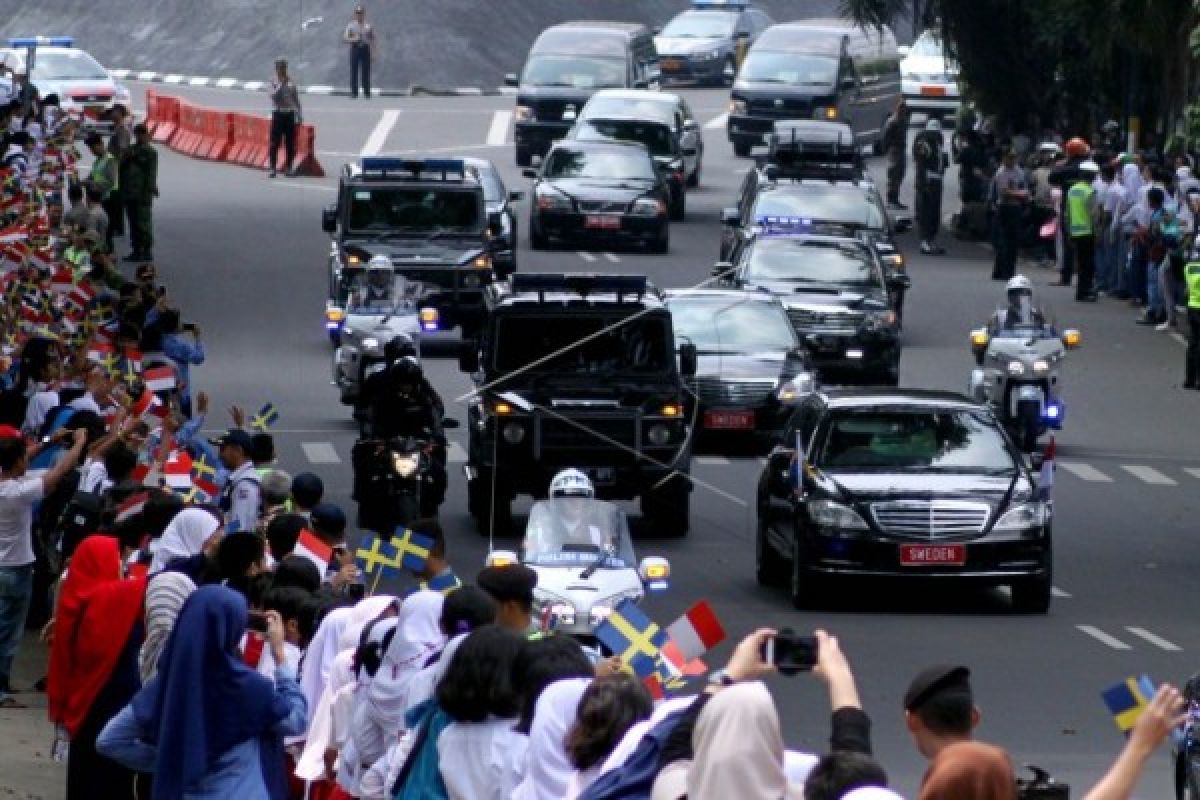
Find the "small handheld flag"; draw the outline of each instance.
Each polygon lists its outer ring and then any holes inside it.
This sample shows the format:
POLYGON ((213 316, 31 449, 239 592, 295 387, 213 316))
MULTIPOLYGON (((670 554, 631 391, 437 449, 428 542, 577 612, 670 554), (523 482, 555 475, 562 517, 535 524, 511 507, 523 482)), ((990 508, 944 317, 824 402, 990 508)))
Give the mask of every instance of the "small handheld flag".
POLYGON ((333 555, 331 547, 319 539, 311 530, 305 529, 301 533, 293 550, 294 554, 302 556, 310 560, 317 567, 320 574, 324 576, 328 570, 330 561, 333 555))
POLYGON ((400 559, 399 552, 395 546, 388 542, 383 541, 379 536, 373 536, 370 541, 370 547, 359 547, 355 553, 357 565, 366 575, 373 575, 378 571, 383 575, 396 574, 400 569, 400 559))
POLYGON ((121 522, 141 512, 149 498, 148 492, 139 492, 129 497, 117 506, 116 522, 121 522))
POLYGON ((1102 692, 1102 697, 1113 717, 1117 728, 1127 736, 1136 723, 1142 712, 1148 705, 1154 696, 1156 688, 1152 680, 1146 674, 1135 677, 1130 677, 1121 683, 1102 692))
POLYGON ((277 423, 280 417, 278 410, 272 403, 268 402, 252 418, 251 423, 251 427, 256 430, 264 432, 277 423))
POLYGON ((146 369, 143 375, 144 384, 147 389, 154 392, 169 391, 176 388, 176 379, 175 370, 170 366, 165 365, 146 369))
POLYGON ((724 640, 726 634, 711 607, 705 600, 694 604, 684 615, 667 627, 666 631, 671 640, 677 645, 684 661, 689 661, 698 658, 724 640))
POLYGON ((178 450, 171 453, 163 465, 162 472, 166 483, 170 488, 185 492, 192 488, 192 458, 184 451, 178 450))
POLYGON ((193 486, 210 497, 216 497, 219 492, 219 487, 216 481, 216 468, 209 464, 203 454, 192 460, 191 469, 191 475, 193 486))
POLYGON ((414 572, 419 572, 424 568, 434 542, 431 538, 398 525, 393 535, 391 543, 402 556, 401 565, 404 569, 414 572))
POLYGON ((624 663, 630 666, 637 676, 644 679, 656 672, 659 652, 667 640, 667 634, 645 615, 631 599, 626 599, 617 606, 603 623, 595 629, 595 636, 624 663))
POLYGON ((1051 436, 1045 449, 1039 474, 1038 487, 1038 495, 1043 502, 1050 502, 1052 498, 1052 493, 1055 471, 1056 445, 1055 438, 1051 436))

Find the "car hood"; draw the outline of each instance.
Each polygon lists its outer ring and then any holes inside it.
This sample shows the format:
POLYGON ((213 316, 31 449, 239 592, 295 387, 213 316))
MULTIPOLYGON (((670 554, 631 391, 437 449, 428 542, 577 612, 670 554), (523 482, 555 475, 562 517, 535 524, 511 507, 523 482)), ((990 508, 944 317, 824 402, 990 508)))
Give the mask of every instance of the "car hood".
POLYGON ((80 94, 111 94, 115 92, 115 82, 110 78, 88 80, 74 79, 41 79, 34 82, 40 92, 54 92, 64 99, 69 95, 80 94))
POLYGON ((923 473, 892 473, 877 471, 868 472, 824 471, 824 476, 831 480, 846 497, 855 501, 867 501, 886 499, 974 498, 997 502, 1008 492, 1014 481, 1014 475, 923 473))
POLYGON ((453 238, 443 238, 431 241, 419 239, 396 239, 356 242, 350 239, 344 242, 345 249, 367 254, 364 263, 373 255, 386 255, 397 262, 430 263, 445 263, 458 264, 484 249, 482 243, 475 237, 465 237, 461 239, 453 238))
POLYGON ((743 353, 699 354, 697 360, 697 376, 716 378, 733 381, 743 380, 748 381, 753 380, 774 381, 780 376, 789 357, 785 352, 763 352, 761 353, 743 353))
POLYGON ((959 69, 955 63, 939 56, 909 56, 901 61, 900 66, 902 73, 912 73, 920 75, 939 75, 948 74, 953 77, 957 75, 959 69))
POLYGON ((696 38, 690 37, 669 37, 661 36, 655 38, 656 49, 660 56, 665 55, 685 55, 700 51, 711 50, 721 46, 724 40, 719 37, 696 38))
POLYGON ((631 202, 637 198, 653 191, 654 185, 647 181, 639 181, 620 183, 594 179, 576 178, 565 178, 545 181, 552 187, 572 197, 596 200, 631 202))
POLYGON ((753 285, 765 288, 769 291, 780 296, 781 300, 787 308, 806 308, 817 309, 834 307, 861 310, 887 310, 887 298, 882 289, 863 291, 844 290, 836 294, 816 291, 805 291, 795 283, 782 281, 755 281, 753 285))
POLYGON ((642 591, 642 583, 635 568, 608 569, 604 568, 598 569, 586 579, 581 578, 584 568, 576 566, 568 567, 553 567, 530 565, 538 575, 537 590, 570 602, 578 611, 587 612, 593 605, 622 594, 642 591))

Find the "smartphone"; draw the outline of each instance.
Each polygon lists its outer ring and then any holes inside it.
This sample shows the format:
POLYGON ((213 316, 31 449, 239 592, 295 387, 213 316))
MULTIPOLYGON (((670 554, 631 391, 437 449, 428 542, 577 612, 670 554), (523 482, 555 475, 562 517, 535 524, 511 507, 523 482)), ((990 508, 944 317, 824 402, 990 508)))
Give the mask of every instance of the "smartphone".
POLYGON ((777 635, 768 639, 763 646, 763 660, 775 666, 782 674, 789 675, 804 671, 811 671, 817 662, 818 644, 815 636, 800 636, 788 627, 779 631, 777 635))
POLYGON ((250 611, 248 617, 247 630, 255 632, 265 634, 268 627, 268 620, 266 614, 262 612, 250 611))

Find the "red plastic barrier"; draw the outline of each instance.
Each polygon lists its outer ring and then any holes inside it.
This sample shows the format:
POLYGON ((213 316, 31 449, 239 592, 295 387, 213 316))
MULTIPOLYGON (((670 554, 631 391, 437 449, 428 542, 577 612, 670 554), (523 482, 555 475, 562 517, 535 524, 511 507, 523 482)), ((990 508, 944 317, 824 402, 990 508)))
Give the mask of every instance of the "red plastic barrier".
POLYGON ((196 156, 203 142, 204 122, 204 110, 189 103, 181 101, 179 105, 179 125, 177 133, 170 141, 170 146, 177 151, 189 155, 196 156))
POLYGON ((152 136, 157 128, 161 123, 160 112, 157 93, 152 89, 148 89, 146 93, 146 110, 145 117, 143 121, 152 136))
POLYGON ((296 151, 297 155, 294 170, 297 174, 315 177, 324 177, 325 173, 316 157, 315 146, 315 128, 307 123, 298 127, 297 134, 296 151))
POLYGON ((234 145, 226 160, 243 165, 259 169, 268 168, 268 160, 270 121, 265 118, 243 113, 234 113, 233 118, 233 129, 234 145))
POLYGON ((158 123, 153 132, 154 141, 169 144, 178 129, 180 108, 180 101, 177 97, 162 95, 157 95, 158 123))
POLYGON ((205 110, 204 115, 204 133, 202 144, 197 153, 198 156, 211 160, 221 161, 226 160, 229 152, 233 145, 232 112, 205 110))

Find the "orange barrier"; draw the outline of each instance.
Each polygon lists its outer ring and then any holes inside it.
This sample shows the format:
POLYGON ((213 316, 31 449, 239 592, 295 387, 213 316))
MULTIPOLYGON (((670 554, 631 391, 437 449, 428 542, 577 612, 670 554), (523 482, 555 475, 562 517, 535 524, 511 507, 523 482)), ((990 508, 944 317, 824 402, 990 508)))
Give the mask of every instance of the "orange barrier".
POLYGON ((218 161, 225 160, 233 144, 232 112, 222 112, 205 110, 203 121, 203 136, 196 155, 205 159, 218 161))
POLYGON ((197 156, 203 139, 204 121, 204 110, 189 103, 179 101, 179 125, 176 135, 170 140, 169 145, 177 151, 188 155, 197 156))
POLYGON ((268 159, 270 121, 265 118, 236 112, 233 116, 233 126, 234 144, 226 160, 245 166, 261 169, 269 167, 268 159))
POLYGON ((315 146, 315 128, 308 124, 301 124, 297 129, 296 152, 296 160, 294 166, 294 170, 297 174, 314 177, 324 177, 325 173, 316 157, 315 146))
POLYGON ((161 123, 159 106, 158 101, 158 95, 152 88, 146 92, 146 110, 145 117, 143 121, 152 136, 156 129, 161 123))

